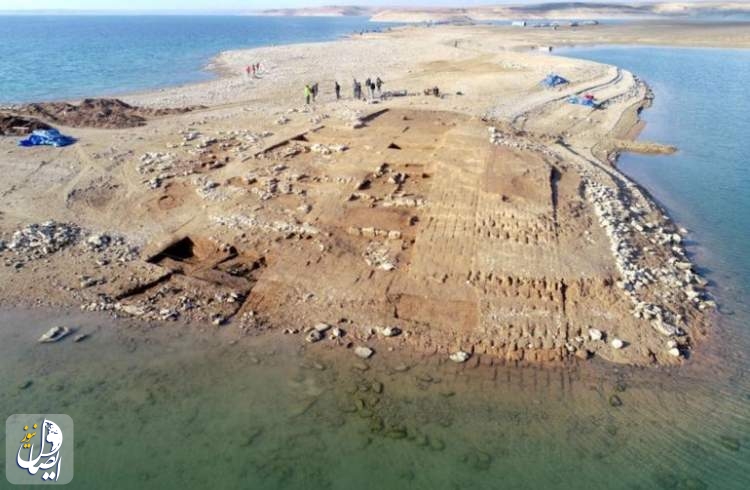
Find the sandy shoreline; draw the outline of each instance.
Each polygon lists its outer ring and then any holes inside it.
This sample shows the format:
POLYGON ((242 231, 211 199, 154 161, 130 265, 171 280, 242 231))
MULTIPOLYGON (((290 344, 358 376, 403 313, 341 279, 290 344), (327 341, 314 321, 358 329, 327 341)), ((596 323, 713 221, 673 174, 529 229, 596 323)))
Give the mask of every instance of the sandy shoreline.
MULTIPOLYGON (((552 31, 530 33, 481 27, 405 28, 324 43, 279 46, 222 53, 218 59, 227 76, 207 82, 123 97, 130 104, 151 107, 208 106, 202 110, 150 120, 147 126, 123 130, 64 128, 82 141, 66 150, 18 150, 10 139, 0 140, 8 182, 2 190, 0 283, 13 286, 0 302, 3 307, 38 304, 72 306, 167 322, 178 318, 254 335, 269 329, 289 331, 303 339, 316 324, 327 323, 321 341, 351 348, 369 346, 377 352, 386 337, 384 327, 397 326, 401 332, 389 346, 448 356, 463 352, 491 363, 555 363, 595 355, 620 364, 676 364, 705 336, 712 304, 681 245, 684 235, 643 191, 611 165, 615 152, 631 148, 638 111, 649 103, 649 88, 635 76, 621 69, 544 54, 528 49, 551 40, 552 31), (409 95, 371 104, 351 100, 351 78, 384 77, 386 90, 405 90, 409 95), (592 92, 604 106, 598 111, 566 103, 567 96, 592 92), (573 81, 560 90, 542 90, 537 83, 552 70, 573 81), (319 80, 321 97, 311 108, 304 107, 301 86, 319 80), (265 68, 258 79, 235 74, 254 61, 265 68), (337 102, 330 96, 333 79, 341 81, 344 100, 337 102), (51 219, 64 224, 28 229, 13 237, 14 231, 51 219), (444 97, 422 96, 422 89, 438 85, 444 97)), ((554 35, 579 41, 583 34, 556 31, 554 35)), ((586 32, 590 43, 601 44, 594 30, 586 32)))

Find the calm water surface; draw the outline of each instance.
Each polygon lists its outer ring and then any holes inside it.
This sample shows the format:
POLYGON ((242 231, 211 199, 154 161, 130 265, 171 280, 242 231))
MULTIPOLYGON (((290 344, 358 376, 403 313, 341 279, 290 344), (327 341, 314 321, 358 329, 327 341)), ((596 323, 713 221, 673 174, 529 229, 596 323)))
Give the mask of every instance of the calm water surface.
POLYGON ((215 75, 204 69, 214 56, 225 50, 282 44, 325 41, 364 30, 385 29, 396 24, 370 22, 366 17, 316 18, 231 16, 52 16, 46 15, 24 16, 0 16, 0 104, 32 101, 65 99, 132 92, 205 80, 215 75))
POLYGON ((653 89, 656 97, 653 107, 642 113, 647 124, 640 138, 675 145, 680 151, 673 156, 645 156, 626 154, 620 160, 619 167, 652 192, 678 222, 691 230, 692 250, 699 264, 714 282, 726 312, 731 314, 737 330, 731 332, 746 339, 750 334, 750 186, 750 159, 748 155, 748 136, 750 132, 750 98, 745 81, 750 77, 750 50, 688 49, 641 47, 605 47, 600 48, 564 50, 567 55, 621 66, 641 76, 653 89))
POLYGON ((402 358, 381 348, 363 372, 351 352, 306 347, 286 336, 244 340, 230 325, 215 334, 201 334, 176 325, 161 328, 129 327, 102 317, 77 313, 4 311, 0 318, 0 413, 69 413, 76 423, 76 473, 71 488, 96 489, 156 488, 371 489, 559 489, 582 488, 635 489, 744 489, 750 487, 750 400, 748 322, 748 169, 740 145, 750 132, 744 83, 749 77, 750 56, 745 52, 637 48, 577 51, 573 54, 619 64, 642 75, 656 90, 656 106, 645 113, 649 124, 643 137, 678 145, 682 151, 671 157, 623 157, 622 167, 646 185, 691 232, 691 248, 708 271, 725 314, 712 339, 685 367, 674 370, 641 370, 591 363, 576 369, 517 369, 459 366, 434 358, 402 358), (39 346, 34 340, 49 327, 63 322, 94 334, 85 342, 39 346), (620 397, 623 406, 611 406, 612 395, 620 397))

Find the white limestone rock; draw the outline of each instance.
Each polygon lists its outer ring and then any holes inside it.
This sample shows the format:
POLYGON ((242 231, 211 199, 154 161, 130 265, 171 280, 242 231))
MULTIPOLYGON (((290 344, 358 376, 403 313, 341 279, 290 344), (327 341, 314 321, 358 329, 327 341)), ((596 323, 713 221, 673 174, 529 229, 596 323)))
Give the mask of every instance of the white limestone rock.
POLYGON ((456 363, 463 363, 467 361, 471 356, 469 353, 462 351, 457 351, 449 356, 450 360, 456 363))
POLYGON ((371 348, 363 346, 360 346, 355 348, 354 352, 356 356, 361 358, 363 359, 367 359, 371 357, 374 353, 374 352, 371 348))

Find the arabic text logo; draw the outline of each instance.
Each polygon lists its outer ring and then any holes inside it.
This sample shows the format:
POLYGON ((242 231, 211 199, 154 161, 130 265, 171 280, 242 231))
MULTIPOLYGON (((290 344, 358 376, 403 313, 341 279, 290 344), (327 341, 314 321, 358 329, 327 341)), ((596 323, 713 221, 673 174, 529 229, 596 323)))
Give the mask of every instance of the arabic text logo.
POLYGON ((10 416, 6 422, 6 475, 9 482, 15 484, 64 484, 72 481, 73 421, 66 415, 17 414, 10 416), (15 433, 21 435, 20 441, 14 437, 15 433))

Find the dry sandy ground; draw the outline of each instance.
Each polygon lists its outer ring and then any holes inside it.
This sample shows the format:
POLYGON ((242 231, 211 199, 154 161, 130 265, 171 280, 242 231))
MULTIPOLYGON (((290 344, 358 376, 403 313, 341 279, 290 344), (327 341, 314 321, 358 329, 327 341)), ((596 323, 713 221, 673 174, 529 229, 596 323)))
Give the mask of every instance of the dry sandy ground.
POLYGON ((303 338, 318 323, 330 325, 320 342, 381 349, 385 326, 402 331, 386 345, 448 355, 463 352, 493 362, 556 362, 596 355, 617 363, 681 363, 705 332, 713 305, 683 251, 683 232, 643 192, 610 164, 614 150, 634 147, 626 140, 651 94, 635 75, 614 67, 557 57, 524 48, 540 41, 506 29, 444 27, 402 30, 327 43, 264 48, 223 54, 217 62, 227 76, 217 81, 127 97, 128 104, 155 107, 206 105, 208 109, 150 120, 148 126, 119 130, 60 128, 81 140, 64 149, 18 149, 13 138, 0 139, 3 179, 0 188, 0 244, 2 306, 38 304, 78 307, 153 320, 207 321, 248 335, 280 328, 303 338), (383 77, 386 89, 409 94, 373 103, 351 100, 351 79, 383 77), (572 81, 562 89, 543 89, 538 82, 552 70, 572 81), (595 94, 601 109, 566 103, 568 95, 595 94), (315 104, 304 106, 303 84, 318 81, 322 90, 315 104), (243 75, 243 66, 259 61, 263 68, 257 79, 243 75), (331 92, 334 79, 342 82, 344 99, 337 102, 331 92), (14 231, 49 220, 57 224, 14 235, 14 231), (441 97, 422 94, 425 88, 439 86, 441 97))

